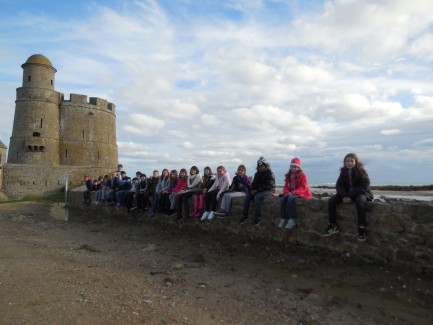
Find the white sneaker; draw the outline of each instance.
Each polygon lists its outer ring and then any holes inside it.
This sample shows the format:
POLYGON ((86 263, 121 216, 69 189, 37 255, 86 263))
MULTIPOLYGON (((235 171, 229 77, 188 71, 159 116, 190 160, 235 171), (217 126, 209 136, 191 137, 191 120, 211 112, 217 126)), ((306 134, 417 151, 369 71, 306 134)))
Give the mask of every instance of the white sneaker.
POLYGON ((296 225, 296 221, 294 219, 290 218, 287 223, 285 227, 287 229, 293 229, 296 225))
POLYGON ((279 228, 283 228, 286 222, 286 219, 280 219, 280 220, 277 226, 279 228))
POLYGON ((210 211, 207 218, 208 220, 212 220, 214 217, 214 211, 210 211))
POLYGON ((202 216, 200 220, 203 221, 207 219, 210 212, 209 211, 205 211, 202 216))

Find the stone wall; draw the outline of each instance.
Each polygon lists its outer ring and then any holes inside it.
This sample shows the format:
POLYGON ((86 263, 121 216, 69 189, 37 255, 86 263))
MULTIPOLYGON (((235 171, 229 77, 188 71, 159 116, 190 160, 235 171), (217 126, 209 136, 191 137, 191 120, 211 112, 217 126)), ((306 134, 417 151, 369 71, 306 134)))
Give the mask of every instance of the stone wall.
POLYGON ((90 175, 94 178, 107 174, 114 170, 105 168, 78 166, 60 166, 38 165, 7 164, 3 166, 3 186, 4 192, 9 199, 20 198, 30 195, 39 195, 62 191, 65 187, 65 173, 68 173, 68 187, 72 188, 83 185, 85 176, 90 175))
MULTIPOLYGON (((369 225, 367 231, 367 239, 364 243, 357 241, 356 210, 354 204, 346 205, 341 204, 338 208, 338 220, 340 228, 340 233, 329 237, 320 236, 328 224, 327 205, 327 198, 305 200, 297 199, 298 227, 293 230, 281 229, 276 227, 279 217, 279 197, 269 197, 263 201, 263 221, 257 228, 252 225, 253 206, 250 210, 250 222, 243 225, 238 224, 242 206, 242 198, 233 198, 230 216, 226 219, 216 219, 202 223, 183 220, 177 223, 165 216, 157 217, 157 222, 168 223, 181 227, 198 227, 202 231, 219 232, 223 231, 232 233, 238 237, 265 241, 269 240, 291 245, 297 245, 310 249, 322 249, 334 251, 369 263, 405 265, 422 271, 433 272, 433 204, 426 202, 395 202, 391 203, 373 202, 367 202, 367 217, 369 225)), ((126 212, 103 206, 80 206, 83 200, 82 193, 84 189, 80 188, 71 191, 69 195, 69 205, 74 208, 84 209, 109 215, 126 216, 126 212)), ((144 219, 148 216, 142 213, 144 219)))

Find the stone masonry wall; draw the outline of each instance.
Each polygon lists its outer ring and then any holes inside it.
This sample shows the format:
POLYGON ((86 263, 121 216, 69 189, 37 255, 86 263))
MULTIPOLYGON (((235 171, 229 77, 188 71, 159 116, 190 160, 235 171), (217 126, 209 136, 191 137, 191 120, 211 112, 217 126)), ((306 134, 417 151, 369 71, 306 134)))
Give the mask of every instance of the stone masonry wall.
MULTIPOLYGON (((374 262, 380 264, 398 264, 424 271, 433 272, 433 204, 424 202, 397 202, 391 203, 367 202, 367 218, 369 225, 367 231, 367 239, 364 243, 357 241, 356 210, 354 204, 346 205, 342 204, 338 206, 338 220, 340 228, 340 233, 329 237, 320 236, 328 224, 327 203, 327 198, 306 200, 302 199, 297 199, 298 227, 293 230, 281 229, 276 226, 279 219, 279 197, 269 197, 264 200, 262 208, 262 217, 263 221, 257 228, 252 225, 253 215, 253 207, 250 208, 250 223, 239 225, 239 218, 241 214, 243 198, 233 198, 229 217, 225 219, 216 219, 200 223, 189 220, 176 222, 165 216, 158 216, 155 222, 168 223, 181 227, 198 227, 199 231, 222 232, 229 232, 241 238, 247 238, 259 241, 265 241, 269 240, 291 245, 298 245, 310 249, 325 249, 340 253, 369 262, 374 262)), ((103 206, 81 206, 83 188, 71 190, 69 197, 69 205, 73 208, 84 209, 109 215, 126 216, 126 212, 103 206)), ((143 214, 144 220, 148 216, 143 214)))
POLYGON ((38 195, 62 191, 65 187, 65 182, 64 177, 66 172, 69 176, 69 181, 68 186, 71 188, 83 185, 85 176, 92 175, 95 179, 100 175, 104 175, 113 171, 113 169, 79 166, 59 166, 37 165, 7 164, 3 166, 3 184, 4 192, 9 199, 20 198, 29 195, 38 195))

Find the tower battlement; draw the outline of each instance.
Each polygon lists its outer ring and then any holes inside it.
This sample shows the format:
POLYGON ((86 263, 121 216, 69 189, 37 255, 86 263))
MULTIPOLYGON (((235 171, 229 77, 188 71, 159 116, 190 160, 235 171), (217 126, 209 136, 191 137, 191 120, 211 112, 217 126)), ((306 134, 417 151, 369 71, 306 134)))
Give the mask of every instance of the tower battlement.
POLYGON ((107 101, 107 100, 96 97, 89 97, 89 100, 87 100, 87 95, 77 94, 70 93, 70 98, 69 100, 65 99, 64 94, 61 94, 61 104, 64 104, 68 105, 69 104, 83 106, 89 106, 90 109, 92 105, 94 109, 95 108, 103 110, 107 110, 113 113, 114 115, 115 111, 116 105, 112 103, 107 101))

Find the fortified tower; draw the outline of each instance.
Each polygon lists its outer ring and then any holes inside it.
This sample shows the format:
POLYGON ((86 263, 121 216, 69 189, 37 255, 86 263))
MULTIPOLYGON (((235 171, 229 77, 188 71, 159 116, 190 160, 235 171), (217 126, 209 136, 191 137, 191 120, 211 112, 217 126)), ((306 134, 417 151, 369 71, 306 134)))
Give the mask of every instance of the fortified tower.
POLYGON ((42 55, 38 54, 29 57, 27 61, 21 66, 23 69, 23 76, 22 87, 17 89, 15 114, 12 135, 10 142, 8 158, 8 163, 17 164, 58 165, 59 161, 58 149, 59 143, 59 108, 60 98, 59 93, 54 90, 54 79, 56 70, 52 65, 49 59, 42 55))
POLYGON ((23 71, 22 87, 17 89, 14 120, 7 161, 3 169, 3 185, 5 193, 10 197, 19 197, 30 194, 40 194, 61 189, 67 179, 70 186, 82 185, 85 174, 95 178, 113 171, 118 163, 118 149, 116 141, 116 124, 115 105, 103 99, 92 97, 87 101, 87 95, 71 94, 69 100, 65 100, 63 93, 55 91, 55 76, 56 70, 49 59, 39 53, 29 57, 26 62, 22 65, 23 71))

